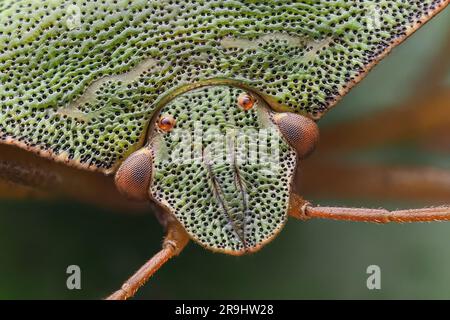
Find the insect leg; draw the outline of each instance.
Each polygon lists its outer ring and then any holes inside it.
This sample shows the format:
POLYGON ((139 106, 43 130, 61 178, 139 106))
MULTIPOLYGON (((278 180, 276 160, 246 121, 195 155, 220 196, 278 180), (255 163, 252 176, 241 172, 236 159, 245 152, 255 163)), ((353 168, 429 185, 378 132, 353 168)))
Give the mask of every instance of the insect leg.
POLYGON ((105 299, 108 300, 125 300, 133 296, 141 286, 145 284, 153 274, 171 258, 177 255, 182 251, 189 241, 189 237, 182 227, 178 222, 172 221, 168 223, 166 236, 163 243, 162 250, 160 251, 149 260, 132 276, 121 286, 121 288, 105 299))
POLYGON ((408 200, 413 199, 430 203, 446 203, 450 197, 450 170, 421 166, 399 166, 349 163, 337 161, 305 161, 302 165, 301 177, 299 181, 299 193, 309 198, 367 198, 381 200, 393 199, 398 200, 404 199, 408 200))
POLYGON ((397 210, 391 211, 384 209, 352 208, 340 207, 329 207, 313 206, 309 203, 300 199, 296 199, 291 204, 290 215, 301 220, 307 220, 315 218, 350 221, 380 223, 399 222, 397 223, 417 222, 450 221, 450 206, 443 206, 426 208, 403 210, 397 210))
POLYGON ((336 152, 351 151, 357 149, 384 145, 398 141, 420 137, 431 134, 436 130, 440 128, 448 128, 450 124, 450 110, 448 102, 450 99, 450 91, 446 89, 437 89, 431 94, 425 97, 417 98, 413 101, 407 101, 400 106, 386 109, 386 111, 358 119, 358 121, 345 122, 332 127, 321 129, 321 142, 315 153, 317 158, 325 157, 329 152, 336 152), (316 155, 321 152, 323 155, 316 155))

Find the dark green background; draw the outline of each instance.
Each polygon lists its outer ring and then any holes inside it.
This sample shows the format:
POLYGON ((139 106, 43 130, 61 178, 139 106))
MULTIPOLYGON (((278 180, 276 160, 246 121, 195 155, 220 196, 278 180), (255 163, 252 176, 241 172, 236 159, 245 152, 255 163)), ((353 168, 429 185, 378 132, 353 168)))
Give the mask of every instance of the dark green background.
MULTIPOLYGON (((316 298, 450 298, 450 223, 393 225, 379 225, 326 221, 302 222, 291 220, 278 238, 257 254, 243 257, 232 257, 209 252, 191 243, 183 253, 164 267, 136 297, 141 298, 181 298, 185 299, 210 298, 268 298, 283 299, 316 298), (382 273, 382 290, 371 291, 366 288, 366 267, 372 264, 380 265, 382 273)), ((74 202, 2 201, 0 205, 0 299, 27 298, 58 299, 101 298, 118 288, 122 281, 159 249, 163 233, 161 228, 151 214, 139 216, 109 211, 74 202), (66 289, 66 267, 72 264, 80 265, 82 272, 82 290, 70 291, 66 289)), ((420 75, 446 37, 450 36, 450 13, 449 9, 414 35, 385 60, 319 124, 325 126, 350 118, 356 121, 362 114, 379 110, 407 97, 420 81, 420 75)), ((450 169, 450 159, 444 155, 438 157, 418 153, 409 145, 375 150, 362 155, 366 161, 416 162, 450 169)), ((412 199, 410 203, 390 203, 357 199, 311 199, 323 204, 368 206, 393 208, 420 205, 412 199)))

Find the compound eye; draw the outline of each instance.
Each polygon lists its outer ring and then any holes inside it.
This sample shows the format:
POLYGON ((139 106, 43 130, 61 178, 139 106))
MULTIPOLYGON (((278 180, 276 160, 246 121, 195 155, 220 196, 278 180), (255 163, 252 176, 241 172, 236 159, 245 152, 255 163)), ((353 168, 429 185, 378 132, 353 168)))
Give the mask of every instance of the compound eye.
POLYGON ((149 200, 149 188, 152 177, 152 153, 150 149, 144 148, 133 153, 122 163, 115 176, 115 183, 117 188, 123 195, 132 200, 141 201, 149 200))
POLYGON ((241 108, 246 111, 251 109, 254 107, 255 103, 255 98, 251 95, 248 93, 241 93, 238 97, 237 101, 240 108, 241 108))
POLYGON ((170 132, 175 127, 176 121, 171 115, 166 114, 161 116, 158 121, 158 126, 162 131, 166 132, 170 132))
POLYGON ((319 130, 317 124, 312 120, 301 115, 287 112, 288 113, 278 113, 273 116, 274 121, 278 126, 285 139, 296 151, 301 160, 311 154, 315 147, 319 139, 319 130))

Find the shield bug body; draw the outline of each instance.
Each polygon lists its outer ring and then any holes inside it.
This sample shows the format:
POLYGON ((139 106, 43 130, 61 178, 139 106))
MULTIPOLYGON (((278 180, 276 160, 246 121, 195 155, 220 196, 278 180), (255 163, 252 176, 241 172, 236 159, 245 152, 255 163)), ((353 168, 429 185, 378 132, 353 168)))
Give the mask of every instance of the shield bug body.
MULTIPOLYGON (((39 2, 27 1, 5 1, 0 4, 1 31, 0 36, 0 141, 77 168, 115 176, 115 184, 120 192, 134 201, 153 201, 163 209, 160 219, 168 232, 161 252, 150 260, 113 295, 111 299, 127 299, 167 260, 180 252, 190 239, 213 251, 236 255, 255 252, 273 239, 291 216, 303 220, 315 218, 379 222, 404 222, 450 220, 450 208, 444 207, 390 212, 383 210, 325 207, 315 207, 295 192, 292 185, 298 163, 313 151, 319 136, 316 122, 388 52, 446 6, 446 0, 414 0, 375 4, 370 1, 322 1, 312 3, 308 1, 157 1, 103 2, 85 1, 78 6, 64 0, 39 2)), ((13 170, 14 165, 4 164, 6 175, 14 179, 20 170, 13 170)), ((34 175, 24 174, 22 180, 28 181, 34 175)))

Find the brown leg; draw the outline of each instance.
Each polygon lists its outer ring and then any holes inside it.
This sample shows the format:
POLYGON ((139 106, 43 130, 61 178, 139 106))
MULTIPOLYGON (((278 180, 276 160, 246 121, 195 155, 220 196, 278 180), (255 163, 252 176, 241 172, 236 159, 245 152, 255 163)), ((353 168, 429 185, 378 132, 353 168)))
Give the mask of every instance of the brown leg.
POLYGON ((168 222, 167 235, 163 243, 163 249, 155 255, 148 261, 132 276, 124 283, 120 289, 109 296, 105 300, 125 300, 133 296, 141 286, 145 284, 154 273, 171 258, 177 255, 182 251, 189 241, 189 237, 181 225, 177 222, 168 222))
POLYGON ((0 198, 25 196, 37 196, 39 199, 46 195, 51 198, 62 197, 66 197, 116 210, 120 210, 129 213, 139 213, 148 212, 148 203, 139 203, 128 200, 121 195, 114 184, 112 177, 96 172, 91 172, 68 166, 65 164, 54 162, 29 152, 10 145, 4 145, 0 144, 0 198), (7 183, 13 183, 14 187, 12 187, 7 183), (102 189, 102 193, 97 191, 102 189))
POLYGON ((441 128, 448 128, 450 125, 450 110, 449 106, 450 96, 450 91, 445 88, 436 88, 436 90, 426 97, 416 98, 412 101, 408 101, 399 106, 394 106, 381 112, 358 119, 355 121, 347 122, 321 130, 321 140, 315 153, 322 153, 322 157, 331 152, 338 152, 349 151, 361 148, 383 145, 397 141, 419 137, 427 136, 435 130, 441 128))
POLYGON ((396 222, 400 223, 415 222, 450 221, 450 206, 445 206, 430 208, 426 208, 406 210, 400 210, 390 211, 383 209, 350 208, 340 207, 315 207, 298 197, 291 202, 290 215, 301 220, 306 220, 316 218, 339 220, 349 221, 366 222, 383 223, 396 222))
POLYGON ((301 170, 298 180, 299 187, 298 192, 308 198, 345 198, 385 200, 389 199, 398 200, 413 200, 424 202, 425 205, 433 203, 446 204, 450 198, 450 170, 423 166, 396 166, 388 165, 347 163, 343 161, 324 161, 314 155, 312 159, 308 159, 301 164, 301 170))
POLYGON ((16 199, 14 200, 21 199, 51 199, 52 195, 41 190, 21 185, 8 181, 4 180, 0 178, 0 199, 16 199))

